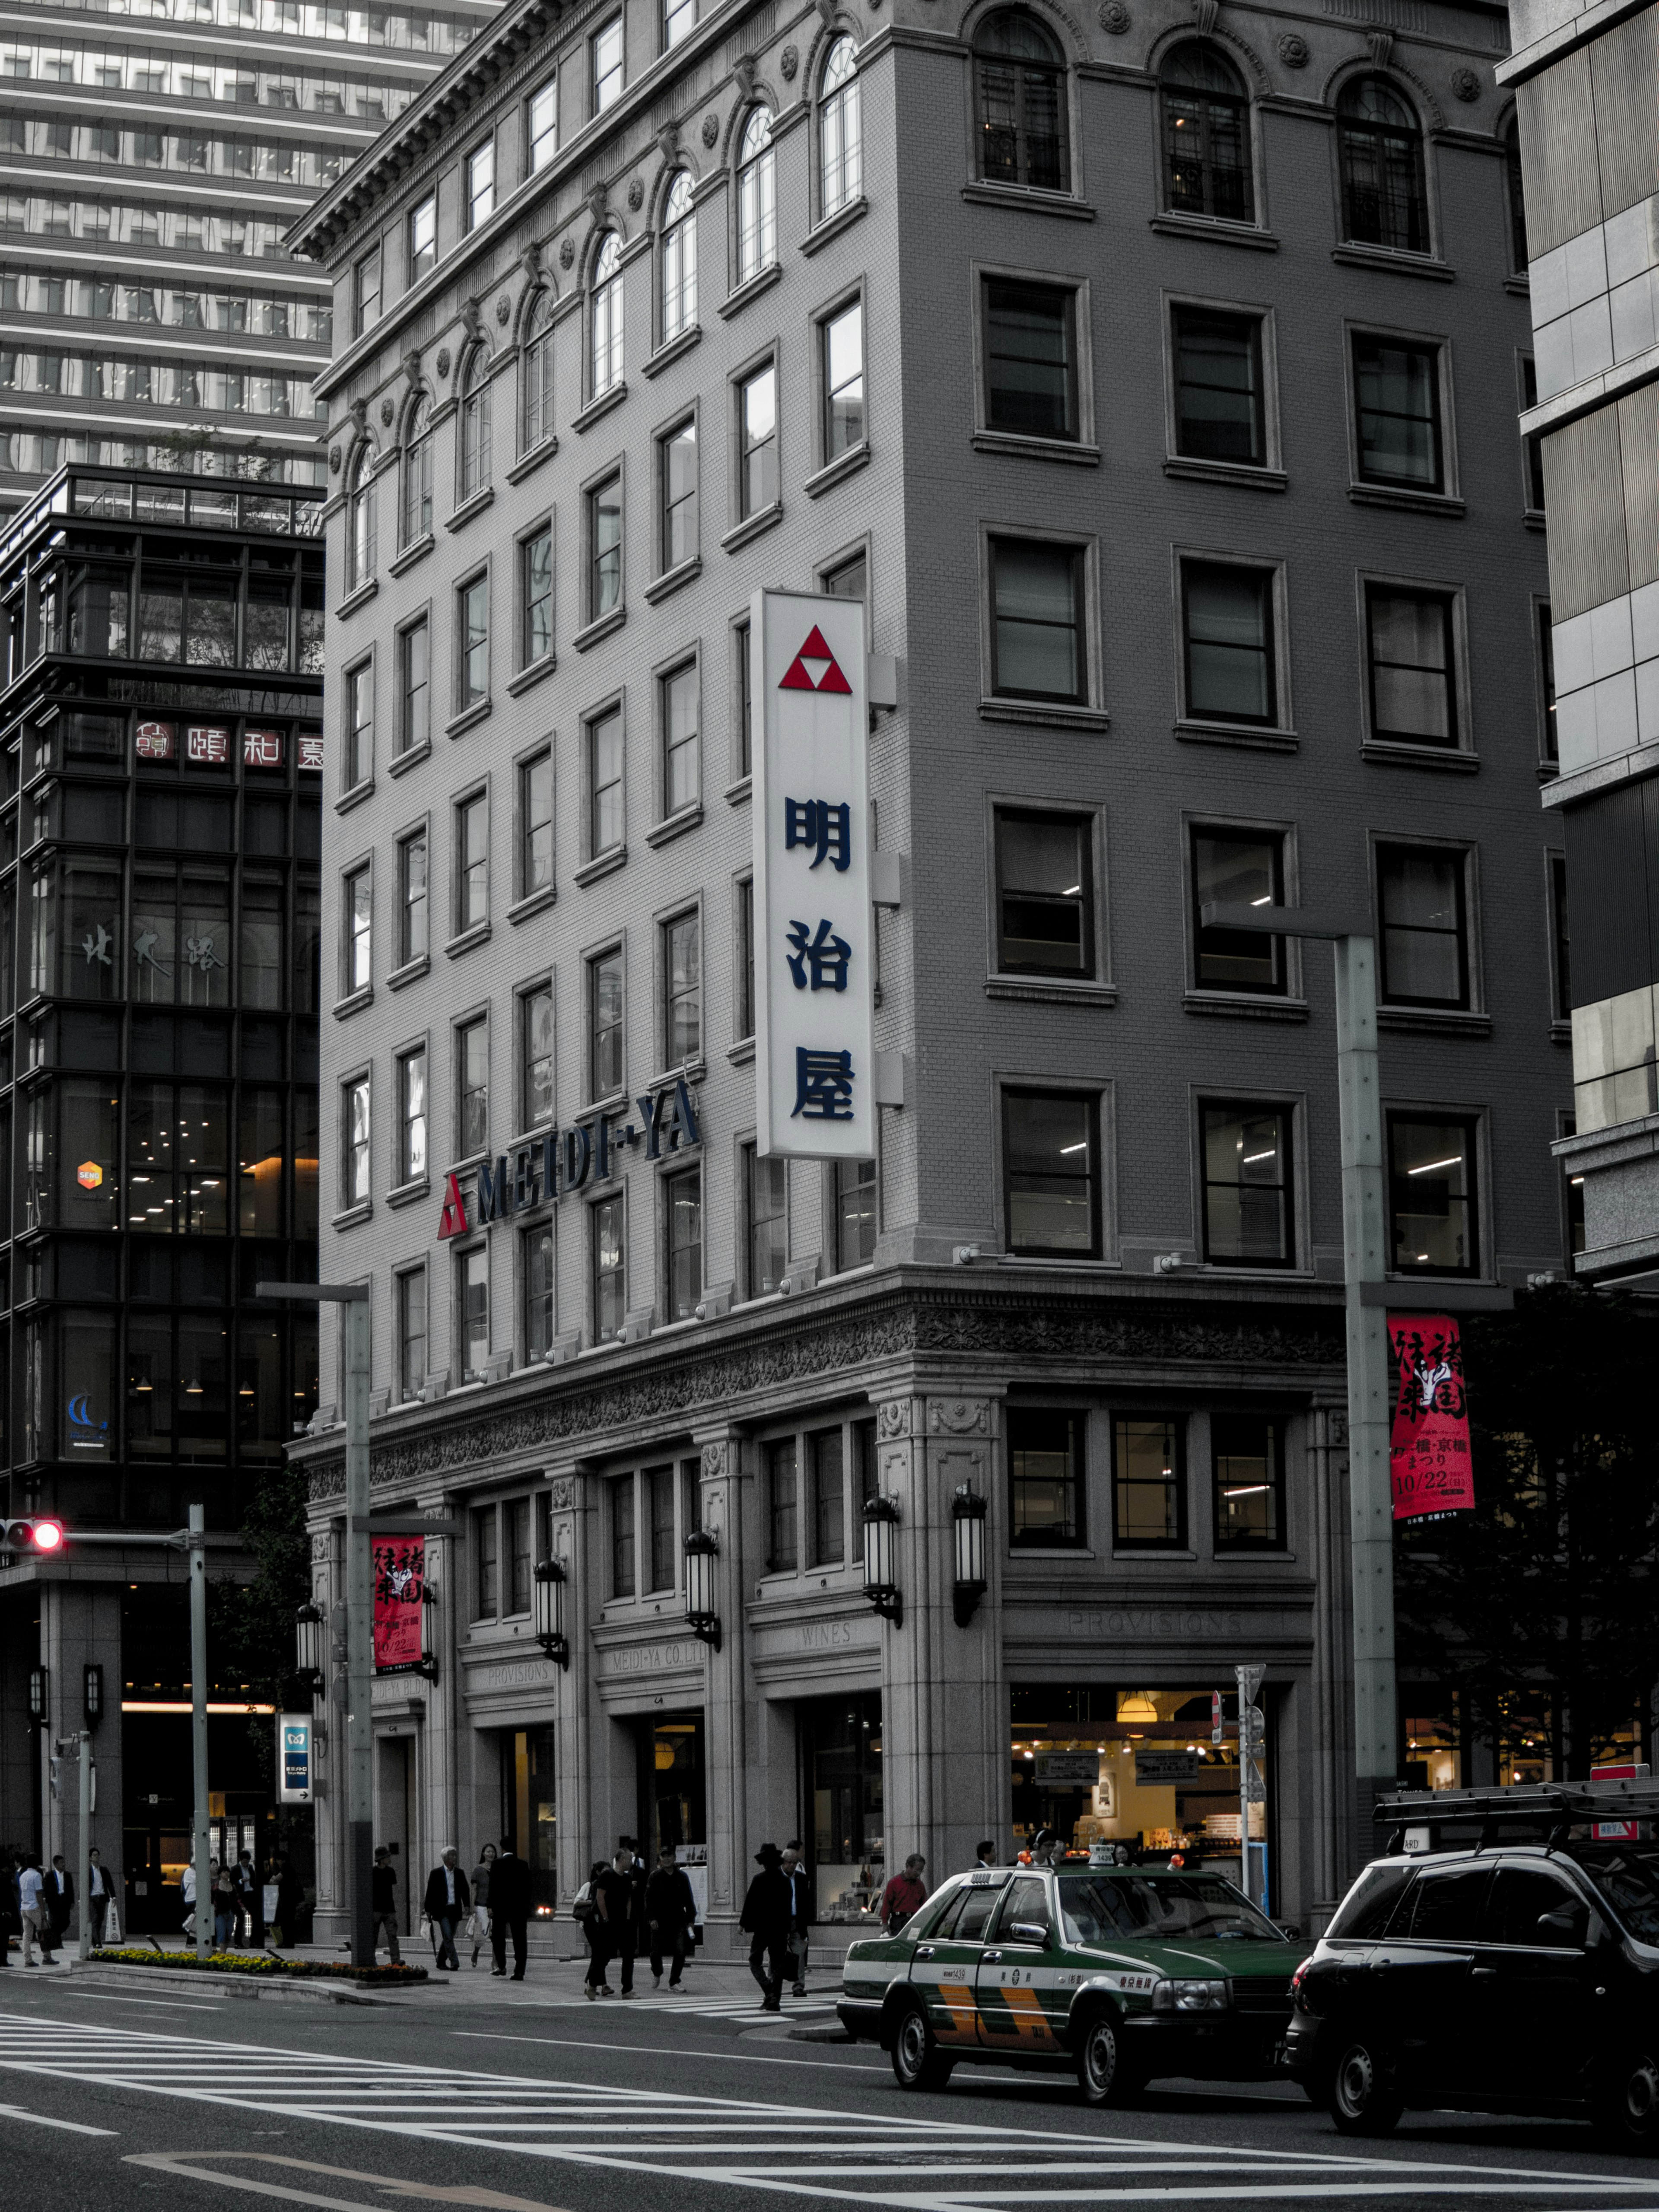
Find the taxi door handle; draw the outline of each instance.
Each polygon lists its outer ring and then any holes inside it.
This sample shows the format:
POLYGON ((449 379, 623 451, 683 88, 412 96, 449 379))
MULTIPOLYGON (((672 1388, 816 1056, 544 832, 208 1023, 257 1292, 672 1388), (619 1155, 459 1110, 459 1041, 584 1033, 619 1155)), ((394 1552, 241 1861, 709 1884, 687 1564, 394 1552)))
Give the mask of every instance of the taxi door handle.
POLYGON ((1388 1958, 1383 1958, 1372 1962, 1371 1971, 1379 1972, 1388 1971, 1392 1963, 1388 1958))
POLYGON ((982 1954, 982 1963, 999 1962, 1002 1955, 1000 1951, 997 1949, 988 1949, 982 1954))
POLYGON ((915 1958, 918 1960, 932 1959, 934 1955, 934 1947, 931 1945, 918 1946, 914 1954, 915 1958))
POLYGON ((1494 1966, 1476 1965, 1471 1968, 1471 1978, 1496 1978, 1498 1975, 1498 1969, 1494 1966))

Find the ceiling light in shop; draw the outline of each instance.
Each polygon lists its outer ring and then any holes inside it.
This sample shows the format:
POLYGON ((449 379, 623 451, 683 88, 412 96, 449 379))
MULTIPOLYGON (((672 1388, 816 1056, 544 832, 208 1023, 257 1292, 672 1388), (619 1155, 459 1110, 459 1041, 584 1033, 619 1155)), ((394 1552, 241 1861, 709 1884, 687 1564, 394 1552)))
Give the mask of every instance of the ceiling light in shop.
POLYGON ((1119 1722, 1156 1722, 1159 1717, 1153 1698, 1147 1692, 1138 1691, 1119 1696, 1117 1716, 1119 1722))

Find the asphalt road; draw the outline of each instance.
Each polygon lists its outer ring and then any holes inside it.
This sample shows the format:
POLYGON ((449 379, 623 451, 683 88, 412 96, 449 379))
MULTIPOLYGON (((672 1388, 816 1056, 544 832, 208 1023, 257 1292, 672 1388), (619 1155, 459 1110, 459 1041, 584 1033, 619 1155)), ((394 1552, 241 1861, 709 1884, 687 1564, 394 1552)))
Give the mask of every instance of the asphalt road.
MULTIPOLYGON (((0 1976, 0 2204, 9 2212, 206 2212, 263 2201, 355 2212, 449 2203, 493 2212, 800 2212, 850 2202, 924 2212, 1008 2212, 1029 2205, 1249 2204, 1265 2212, 1379 2203, 1406 2212, 1514 2204, 1547 2212, 1659 2212, 1659 2165, 1607 2157, 1579 2127, 1421 2113, 1375 2147, 1346 2142, 1287 2085, 1227 2093, 1165 2085, 1133 2112, 1085 2112, 1065 2081, 964 2067, 939 2094, 905 2095, 868 2047, 802 2042, 760 2018, 732 1969, 694 1967, 686 1994, 584 2004, 574 1966, 535 1970, 522 1989, 467 1974, 384 2008, 216 1998, 200 1988, 126 1992, 73 1972, 26 1974, 15 1966, 0 1976)), ((805 2010, 825 2020, 828 1985, 805 2010)))

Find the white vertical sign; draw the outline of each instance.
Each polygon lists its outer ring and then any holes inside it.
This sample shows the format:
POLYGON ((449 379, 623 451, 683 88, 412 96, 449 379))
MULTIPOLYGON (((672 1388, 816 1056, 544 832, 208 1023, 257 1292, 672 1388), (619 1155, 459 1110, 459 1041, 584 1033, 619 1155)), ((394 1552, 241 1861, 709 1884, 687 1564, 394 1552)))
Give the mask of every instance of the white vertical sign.
POLYGON ((750 679, 755 745, 753 799, 757 1148, 761 1156, 867 1160, 876 1155, 873 1029, 873 934, 869 875, 870 836, 864 611, 862 603, 834 597, 762 590, 751 600, 750 679))

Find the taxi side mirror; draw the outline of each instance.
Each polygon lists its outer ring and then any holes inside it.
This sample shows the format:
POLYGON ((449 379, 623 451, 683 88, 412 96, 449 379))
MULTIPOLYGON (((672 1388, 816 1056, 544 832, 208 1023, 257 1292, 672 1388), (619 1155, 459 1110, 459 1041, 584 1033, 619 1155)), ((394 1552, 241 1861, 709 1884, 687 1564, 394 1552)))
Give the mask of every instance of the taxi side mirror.
POLYGON ((1584 1946, 1588 1935, 1589 1917, 1587 1906, 1576 1902, 1540 1916, 1536 1923, 1538 1930, 1545 1942, 1577 1948, 1584 1946))
POLYGON ((1018 1921, 1012 1923, 1007 1932, 1007 1940, 1013 1942, 1027 1944, 1045 1948, 1048 1941, 1048 1930, 1046 1924, 1026 1921, 1018 1921))
POLYGON ((1287 1922, 1275 1923, 1279 1931, 1287 1941, 1300 1941, 1300 1929, 1297 1923, 1287 1922))

